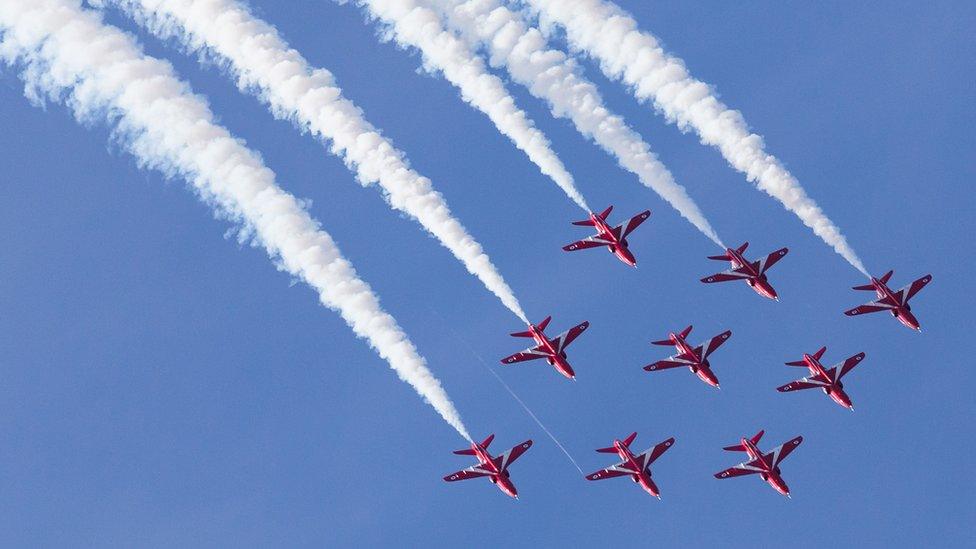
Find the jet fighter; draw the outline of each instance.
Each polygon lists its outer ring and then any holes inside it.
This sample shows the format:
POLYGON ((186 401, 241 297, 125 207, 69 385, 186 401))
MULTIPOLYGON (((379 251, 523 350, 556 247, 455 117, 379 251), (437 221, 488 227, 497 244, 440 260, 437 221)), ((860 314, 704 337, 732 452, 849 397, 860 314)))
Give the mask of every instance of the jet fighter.
POLYGON ((764 434, 763 429, 750 439, 742 438, 739 444, 733 446, 725 447, 724 450, 731 451, 746 452, 751 460, 744 462, 715 474, 716 478, 720 479, 753 474, 757 474, 780 494, 790 497, 790 492, 788 486, 783 480, 780 473, 779 464, 803 441, 803 437, 799 436, 787 442, 764 454, 760 451, 756 445, 764 434))
POLYGON ((491 456, 487 449, 494 438, 494 434, 490 434, 482 443, 472 442, 470 449, 457 450, 452 453, 459 455, 469 455, 476 456, 479 460, 479 464, 467 468, 444 477, 445 481, 451 482, 486 476, 504 493, 518 500, 517 489, 510 479, 508 467, 532 446, 532 440, 528 440, 495 457, 491 456))
POLYGON ((887 285, 894 271, 889 271, 879 279, 871 277, 871 284, 852 287, 856 290, 869 291, 876 291, 878 299, 867 304, 856 307, 845 312, 846 316, 853 316, 887 310, 905 326, 920 332, 921 328, 908 302, 916 294, 930 282, 933 277, 929 274, 916 280, 909 285, 893 292, 887 285))
POLYGON ((642 488, 651 495, 660 499, 659 490, 651 478, 650 465, 672 446, 676 439, 672 437, 637 455, 633 454, 629 447, 638 435, 634 432, 623 441, 615 439, 611 447, 597 449, 596 452, 607 453, 616 453, 623 461, 586 476, 587 480, 593 481, 622 476, 630 476, 634 483, 640 484, 642 488))
POLYGON ((589 327, 589 322, 585 321, 564 332, 551 340, 543 332, 551 320, 550 315, 537 325, 529 324, 527 331, 509 334, 513 337, 533 338, 537 345, 502 359, 501 364, 507 364, 543 358, 561 374, 570 379, 575 380, 575 372, 568 362, 565 350, 579 335, 589 327))
POLYGON ((719 381, 711 370, 708 356, 721 346, 732 335, 731 331, 724 332, 693 348, 687 343, 686 338, 692 330, 692 325, 677 334, 670 332, 668 340, 653 341, 651 344, 665 346, 674 346, 679 353, 664 360, 659 361, 644 367, 645 371, 653 371, 686 366, 704 382, 719 389, 719 381))
POLYGON ((822 348, 812 355, 804 353, 802 361, 786 362, 787 365, 805 367, 809 369, 810 377, 805 377, 777 388, 781 392, 788 392, 806 389, 820 388, 833 400, 838 404, 853 411, 854 407, 849 397, 844 390, 844 386, 841 379, 865 358, 865 353, 861 352, 828 369, 819 362, 826 350, 826 346, 822 348))
POLYGON ((713 283, 736 280, 745 280, 753 290, 760 295, 778 301, 777 293, 767 280, 766 271, 787 254, 789 250, 785 248, 778 250, 761 259, 751 262, 745 259, 742 254, 750 244, 746 242, 737 249, 727 248, 725 254, 718 256, 708 256, 708 259, 724 261, 730 261, 731 269, 700 279, 704 283, 713 283))
POLYGON ((613 208, 612 204, 600 214, 590 213, 589 219, 571 223, 574 225, 595 227, 598 234, 562 247, 566 251, 571 251, 604 246, 621 261, 630 266, 636 267, 636 260, 629 250, 627 236, 648 218, 652 215, 648 209, 629 219, 626 223, 612 227, 605 221, 613 208))

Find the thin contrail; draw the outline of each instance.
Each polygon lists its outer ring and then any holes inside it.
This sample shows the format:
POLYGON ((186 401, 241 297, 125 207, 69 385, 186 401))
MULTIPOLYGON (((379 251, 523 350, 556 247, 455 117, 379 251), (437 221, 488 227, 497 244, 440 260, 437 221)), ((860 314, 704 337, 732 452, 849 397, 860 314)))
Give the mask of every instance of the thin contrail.
POLYGON ((534 124, 527 114, 517 106, 502 80, 490 72, 480 57, 472 51, 471 47, 445 28, 438 14, 414 0, 355 0, 368 14, 383 23, 400 46, 416 48, 422 55, 424 67, 430 72, 439 72, 459 90, 463 100, 488 116, 500 133, 506 136, 521 150, 583 210, 589 213, 590 209, 576 186, 572 176, 552 149, 549 140, 534 124))
POLYGON ((440 319, 442 324, 453 334, 456 340, 466 347, 471 355, 477 359, 484 369, 488 371, 506 390, 518 403, 533 420, 560 449, 579 472, 582 475, 586 475, 573 457, 563 445, 518 395, 490 366, 475 350, 466 339, 461 336, 436 310, 429 306, 429 310, 440 319))
POLYGON ((504 67, 513 80, 525 86, 533 96, 545 100, 554 116, 570 119, 580 133, 589 138, 618 161, 620 166, 636 175, 640 182, 654 191, 706 236, 724 250, 725 246, 695 202, 689 197, 684 187, 676 182, 672 174, 651 150, 650 145, 618 115, 608 110, 595 84, 585 78, 576 62, 561 51, 551 48, 539 29, 528 25, 519 14, 507 8, 501 0, 423 0, 428 4, 435 6, 453 28, 470 44, 484 47, 493 66, 504 67))
POLYGON ((695 130, 703 143, 716 147, 733 168, 741 172, 760 189, 778 200, 816 234, 864 275, 868 276, 867 270, 841 232, 778 159, 766 152, 763 138, 750 131, 741 113, 724 105, 706 84, 692 77, 681 59, 667 54, 653 35, 639 30, 635 20, 615 4, 604 0, 521 0, 537 12, 544 28, 555 23, 565 29, 566 38, 571 47, 598 60, 601 69, 608 78, 624 81, 638 100, 652 102, 655 108, 683 131, 695 130))
POLYGON ((313 220, 298 200, 277 186, 274 175, 257 154, 216 123, 207 103, 179 79, 169 63, 145 55, 131 35, 103 23, 99 13, 81 9, 77 0, 5 0, 0 3, 0 61, 21 68, 27 97, 39 105, 46 100, 65 103, 81 123, 107 122, 115 138, 146 168, 156 169, 167 176, 182 178, 219 216, 239 226, 241 235, 250 235, 282 269, 315 289, 322 304, 339 313, 357 335, 361 337, 465 439, 472 440, 451 400, 395 320, 381 308, 378 298, 344 257, 331 237, 313 220))
POLYGON ((290 48, 273 26, 256 17, 244 6, 233 0, 91 0, 97 3, 117 4, 159 36, 177 39, 189 49, 215 58, 235 76, 240 88, 253 93, 268 105, 275 116, 288 120, 322 140, 334 154, 342 158, 363 185, 379 184, 389 204, 417 221, 443 245, 507 307, 527 324, 527 318, 514 294, 480 244, 452 214, 443 196, 434 190, 431 181, 411 168, 404 154, 367 121, 361 109, 347 99, 328 70, 311 66, 299 52, 290 48))

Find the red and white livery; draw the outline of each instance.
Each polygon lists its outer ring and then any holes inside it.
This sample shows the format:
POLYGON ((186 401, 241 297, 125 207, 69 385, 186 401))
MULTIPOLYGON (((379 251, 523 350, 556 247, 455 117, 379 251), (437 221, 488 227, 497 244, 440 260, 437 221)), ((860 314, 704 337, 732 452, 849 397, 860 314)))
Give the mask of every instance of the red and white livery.
POLYGON ((856 290, 869 291, 876 291, 878 299, 869 303, 856 307, 844 312, 848 316, 854 316, 887 310, 905 326, 917 331, 921 331, 920 324, 912 312, 909 300, 930 282, 933 277, 929 274, 916 280, 909 285, 893 292, 887 285, 894 271, 889 271, 879 279, 871 277, 871 284, 852 287, 856 290))
POLYGON ((509 364, 543 358, 561 374, 570 379, 575 380, 575 372, 567 360, 566 348, 581 334, 589 327, 589 322, 585 321, 550 340, 543 332, 551 320, 550 315, 537 325, 529 324, 527 331, 509 334, 514 337, 533 338, 537 345, 502 359, 501 364, 509 364))
POLYGON ((730 338, 732 331, 726 331, 695 347, 689 345, 686 340, 693 327, 689 326, 677 334, 670 332, 668 340, 652 341, 653 345, 674 346, 679 353, 668 358, 643 367, 647 371, 655 371, 686 366, 704 382, 716 388, 720 388, 718 379, 712 371, 707 357, 711 354, 730 338))
POLYGON ((753 290, 760 295, 778 301, 777 293, 769 283, 765 273, 770 268, 788 253, 788 248, 783 248, 773 252, 762 259, 750 262, 744 258, 742 254, 747 248, 750 243, 746 242, 737 249, 727 248, 725 254, 720 256, 708 256, 708 259, 716 260, 729 261, 731 265, 731 269, 703 278, 700 282, 707 283, 713 283, 737 280, 745 280, 753 290))
POLYGON ((573 222, 572 225, 595 227, 598 234, 562 247, 566 251, 571 251, 604 246, 621 261, 632 267, 636 267, 636 259, 629 250, 627 236, 650 217, 651 213, 648 209, 632 217, 625 223, 612 227, 605 221, 613 208, 612 204, 606 210, 599 214, 591 213, 588 220, 573 222))
POLYGON ((454 454, 476 456, 479 460, 479 464, 467 468, 444 477, 445 481, 451 482, 480 477, 488 477, 491 483, 496 485, 502 492, 518 500, 518 492, 509 475, 508 467, 532 446, 532 440, 528 440, 495 457, 491 456, 487 449, 494 437, 492 433, 481 443, 472 442, 470 449, 456 450, 454 454))
POLYGON ((804 437, 798 436, 766 453, 762 453, 756 446, 764 433, 761 429, 753 438, 742 438, 739 444, 724 448, 724 450, 731 451, 746 452, 750 460, 715 474, 716 478, 720 479, 753 474, 757 474, 780 494, 790 497, 789 488, 781 476, 779 464, 802 443, 804 437))
POLYGON ((651 478, 650 465, 672 446, 676 440, 672 437, 635 456, 629 448, 637 436, 636 431, 622 441, 615 439, 611 447, 596 449, 597 452, 618 454, 622 461, 586 476, 587 480, 593 481, 623 476, 630 476, 633 482, 638 484, 651 495, 660 499, 660 494, 658 488, 651 478))
POLYGON ((825 394, 838 404, 853 411, 854 407, 849 397, 844 390, 844 385, 840 380, 865 358, 865 353, 861 352, 830 368, 826 368, 819 362, 826 350, 825 346, 812 355, 804 353, 802 361, 786 362, 787 365, 805 367, 809 369, 810 375, 777 388, 781 392, 790 392, 799 390, 821 388, 825 394))

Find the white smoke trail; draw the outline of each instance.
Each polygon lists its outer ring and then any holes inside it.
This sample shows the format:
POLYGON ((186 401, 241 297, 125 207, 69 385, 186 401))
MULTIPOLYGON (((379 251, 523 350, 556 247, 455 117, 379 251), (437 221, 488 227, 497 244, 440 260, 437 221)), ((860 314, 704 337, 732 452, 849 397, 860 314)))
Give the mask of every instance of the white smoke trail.
POLYGON ((298 51, 290 48, 271 25, 255 17, 243 6, 232 0, 98 0, 99 3, 116 3, 162 37, 176 37, 189 49, 215 56, 232 71, 242 89, 253 92, 270 107, 275 116, 291 120, 300 128, 328 142, 330 150, 345 161, 363 186, 378 182, 391 206, 415 219, 436 238, 507 307, 527 324, 527 318, 514 294, 481 246, 453 216, 442 195, 434 190, 430 180, 411 169, 405 155, 366 120, 361 110, 343 95, 332 74, 325 69, 311 67, 298 51))
POLYGON ((481 58, 474 53, 469 46, 452 33, 445 30, 439 15, 432 10, 419 5, 416 0, 356 0, 358 4, 366 9, 369 15, 385 24, 400 47, 413 47, 421 52, 425 68, 431 72, 439 72, 460 91, 462 99, 488 116, 502 134, 506 136, 521 150, 579 206, 586 211, 591 211, 575 186, 574 179, 552 149, 547 138, 533 123, 525 112, 518 108, 501 79, 489 72, 481 58))
POLYGON ((602 71, 610 78, 620 80, 629 86, 640 101, 651 101, 666 118, 684 131, 691 129, 697 132, 702 143, 717 147, 732 167, 741 172, 760 189, 778 200, 855 268, 868 276, 866 269, 839 229, 807 194, 797 180, 776 158, 765 151, 763 139, 750 131, 740 112, 730 109, 719 100, 706 84, 691 77, 681 60, 666 53, 653 35, 638 30, 636 21, 613 3, 602 0, 521 0, 539 14, 543 25, 557 24, 565 29, 567 40, 572 48, 585 53, 598 60, 602 71))
POLYGON ((676 183, 672 174, 658 159, 638 133, 628 126, 622 118, 607 109, 596 86, 582 75, 575 61, 562 52, 548 47, 547 40, 538 29, 527 25, 521 15, 506 8, 500 0, 426 0, 446 16, 450 26, 457 31, 471 44, 483 44, 487 49, 492 66, 504 66, 515 81, 525 86, 533 96, 547 101, 553 115, 570 119, 580 133, 589 138, 614 157, 623 168, 637 175, 640 182, 657 193, 698 229, 721 248, 725 246, 702 212, 680 184, 676 183))
POLYGON ((103 24, 97 13, 81 9, 78 0, 5 0, 0 3, 0 60, 9 65, 22 66, 27 96, 35 102, 43 102, 45 98, 66 103, 80 122, 108 122, 117 138, 136 157, 142 167, 159 170, 169 177, 183 177, 197 194, 221 216, 240 226, 243 234, 251 234, 282 269, 307 283, 318 293, 321 303, 339 313, 357 335, 367 340, 371 347, 447 421, 466 439, 471 439, 454 405, 394 319, 381 308, 377 297, 344 257, 330 236, 311 218, 297 199, 277 186, 274 174, 257 155, 215 122, 207 103, 177 77, 169 63, 145 55, 131 36, 116 28, 103 24))

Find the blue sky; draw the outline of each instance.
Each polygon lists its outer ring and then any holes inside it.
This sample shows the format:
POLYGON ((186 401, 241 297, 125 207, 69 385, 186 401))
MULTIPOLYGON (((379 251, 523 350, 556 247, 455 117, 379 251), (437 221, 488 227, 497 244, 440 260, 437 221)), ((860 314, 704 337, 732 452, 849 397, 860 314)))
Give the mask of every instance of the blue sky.
MULTIPOLYGON (((893 268, 897 287, 931 271, 935 281, 912 302, 925 331, 917 335, 884 315, 850 319, 840 312, 871 296, 848 289, 862 278, 791 215, 729 168, 717 152, 682 134, 587 64, 611 105, 645 136, 729 244, 749 240, 754 254, 790 245, 791 253, 770 275, 782 302, 762 300, 743 285, 704 286, 697 280, 721 265, 703 259, 716 248, 654 195, 516 85, 510 89, 552 141, 593 207, 614 203, 616 217, 650 208, 654 216, 630 239, 641 266, 630 271, 603 251, 566 254, 558 248, 587 232, 568 223, 582 216, 572 203, 443 80, 418 73, 419 57, 380 42, 354 5, 254 1, 257 10, 315 64, 332 69, 346 92, 447 198, 454 211, 486 248, 534 321, 552 313, 554 334, 586 318, 593 327, 569 349, 579 382, 571 384, 542 363, 501 368, 496 361, 526 343, 506 336, 521 324, 439 245, 385 205, 376 190, 360 188, 339 160, 236 90, 225 76, 140 33, 150 53, 170 59, 231 130, 261 152, 286 189, 312 201, 311 209, 423 352, 477 438, 494 431, 496 451, 531 437, 537 444, 511 470, 523 499, 511 501, 484 480, 448 485, 440 477, 471 463, 449 453, 465 443, 304 287, 276 270, 263 253, 224 237, 227 229, 179 183, 139 170, 100 127, 82 128, 60 106, 31 107, 13 70, 0 72, 0 417, 0 541, 4 545, 188 546, 457 545, 772 544, 971 545, 974 504, 970 328, 974 161, 974 7, 960 3, 817 4, 620 2, 749 122, 840 227, 873 273, 893 268), (613 459, 591 451, 636 430, 639 450, 674 435, 678 442, 653 468, 664 501, 655 500, 625 480, 588 483, 479 362, 480 356, 517 391, 589 473, 613 459), (782 468, 795 497, 787 501, 753 477, 718 482, 711 475, 740 459, 720 448, 762 428, 766 448, 802 433, 806 440, 782 468), (647 374, 640 367, 669 353, 647 343, 691 322, 695 341, 731 328, 735 335, 712 359, 724 390, 713 391, 684 370, 647 374), (800 373, 781 364, 823 346, 829 364, 864 350, 868 358, 845 381, 858 411, 849 414, 819 393, 781 394, 773 389, 800 373)), ((134 24, 112 12, 108 20, 138 33, 134 24)))

